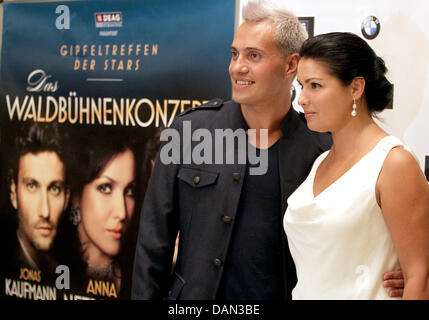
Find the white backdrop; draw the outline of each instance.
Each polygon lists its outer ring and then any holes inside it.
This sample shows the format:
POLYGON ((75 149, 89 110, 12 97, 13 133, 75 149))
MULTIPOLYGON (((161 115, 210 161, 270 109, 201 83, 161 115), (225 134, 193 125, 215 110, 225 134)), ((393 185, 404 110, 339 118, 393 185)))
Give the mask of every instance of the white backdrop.
MULTIPOLYGON (((429 69, 429 0, 359 0, 354 2, 338 0, 277 0, 285 5, 299 17, 314 17, 314 35, 335 31, 343 31, 352 32, 362 37, 361 25, 367 16, 375 16, 380 22, 380 32, 374 40, 367 40, 376 53, 384 59, 389 70, 388 78, 395 85, 393 109, 386 110, 379 114, 380 121, 377 122, 388 132, 402 139, 416 153, 423 171, 425 167, 425 157, 429 155, 429 142, 426 142, 428 134, 429 121, 429 80, 427 76, 429 69)), ((236 0, 240 9, 238 23, 242 22, 241 9, 248 0, 236 0)), ((299 109, 296 98, 294 102, 294 108, 299 109)), ((299 85, 295 85, 299 97, 299 85)))

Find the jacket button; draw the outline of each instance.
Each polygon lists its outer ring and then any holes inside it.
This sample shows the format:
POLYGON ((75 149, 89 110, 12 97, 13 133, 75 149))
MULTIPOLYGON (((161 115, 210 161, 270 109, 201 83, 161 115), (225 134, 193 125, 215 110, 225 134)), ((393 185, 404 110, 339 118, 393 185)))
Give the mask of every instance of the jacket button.
POLYGON ((171 296, 172 295, 172 291, 171 290, 168 292, 168 296, 171 296))
POLYGON ((213 260, 213 264, 217 267, 220 267, 222 265, 222 261, 219 259, 217 258, 213 260))
POLYGON ((233 178, 235 181, 239 181, 241 177, 241 174, 239 173, 233 173, 233 178))
POLYGON ((193 180, 195 184, 199 184, 200 180, 201 180, 200 177, 201 176, 195 176, 193 180))
POLYGON ((226 225, 227 224, 231 223, 232 219, 230 216, 223 216, 223 221, 226 225))

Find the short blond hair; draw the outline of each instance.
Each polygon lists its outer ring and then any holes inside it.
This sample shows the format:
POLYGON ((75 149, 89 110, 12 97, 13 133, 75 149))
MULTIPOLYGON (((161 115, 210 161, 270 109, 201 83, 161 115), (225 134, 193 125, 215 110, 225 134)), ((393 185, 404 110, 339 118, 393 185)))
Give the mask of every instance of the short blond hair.
POLYGON ((242 10, 242 15, 244 20, 247 21, 257 22, 265 20, 271 21, 275 29, 274 40, 279 47, 283 55, 287 56, 294 53, 298 53, 303 43, 308 37, 307 32, 298 19, 292 12, 285 8, 281 7, 272 1, 268 0, 249 0, 244 6, 242 10))

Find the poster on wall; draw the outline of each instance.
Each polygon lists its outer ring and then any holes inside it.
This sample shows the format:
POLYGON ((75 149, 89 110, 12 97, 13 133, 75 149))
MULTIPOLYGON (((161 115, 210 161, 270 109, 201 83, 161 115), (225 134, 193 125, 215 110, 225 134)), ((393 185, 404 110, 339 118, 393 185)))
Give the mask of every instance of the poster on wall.
POLYGON ((130 299, 131 279, 139 216, 153 161, 156 156, 160 130, 171 125, 174 117, 186 109, 195 107, 216 97, 230 98, 230 85, 227 67, 229 60, 229 46, 233 38, 235 7, 234 1, 162 0, 124 1, 84 1, 4 4, 0 81, 0 138, 1 170, 0 221, 3 228, 0 241, 2 260, 0 272, 0 299, 61 300, 88 299, 130 299))

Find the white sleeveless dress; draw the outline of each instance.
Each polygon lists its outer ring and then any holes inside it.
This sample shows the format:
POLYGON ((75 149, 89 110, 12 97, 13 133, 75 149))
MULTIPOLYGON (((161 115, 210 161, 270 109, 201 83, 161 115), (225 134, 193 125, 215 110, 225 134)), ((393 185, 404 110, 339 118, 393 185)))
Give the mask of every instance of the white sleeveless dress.
POLYGON ((388 290, 382 286, 382 279, 385 272, 400 268, 397 256, 391 236, 375 197, 375 186, 385 158, 393 147, 400 146, 410 151, 400 140, 392 136, 386 136, 368 153, 357 163, 326 189, 314 198, 313 185, 316 170, 329 151, 322 154, 317 158, 309 175, 296 191, 288 199, 288 206, 284 218, 284 228, 287 235, 290 250, 296 266, 298 281, 292 293, 293 299, 391 299, 388 295, 388 290))

